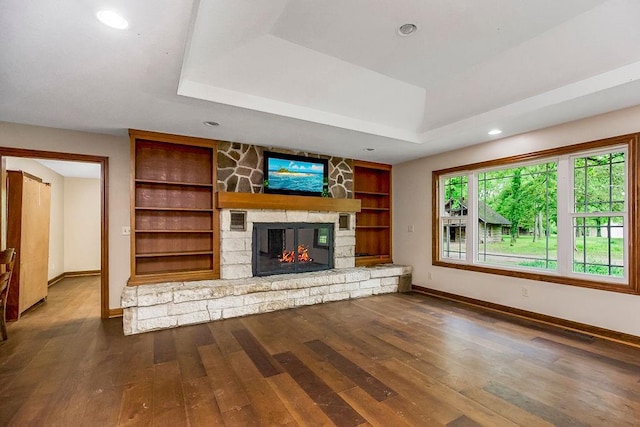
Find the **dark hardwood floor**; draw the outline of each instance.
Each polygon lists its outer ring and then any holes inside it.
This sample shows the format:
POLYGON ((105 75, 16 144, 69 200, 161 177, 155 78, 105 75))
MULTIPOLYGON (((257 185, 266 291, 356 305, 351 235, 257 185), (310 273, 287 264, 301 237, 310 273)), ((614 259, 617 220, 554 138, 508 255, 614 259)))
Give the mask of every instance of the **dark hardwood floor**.
POLYGON ((276 425, 483 426, 609 426, 640 425, 640 349, 517 320, 454 303, 417 294, 395 294, 327 304, 126 337, 122 333, 122 319, 99 319, 99 280, 95 277, 66 279, 50 289, 49 301, 26 313, 20 321, 9 325, 9 340, 0 344, 0 425, 112 426, 119 425, 216 426, 276 425))

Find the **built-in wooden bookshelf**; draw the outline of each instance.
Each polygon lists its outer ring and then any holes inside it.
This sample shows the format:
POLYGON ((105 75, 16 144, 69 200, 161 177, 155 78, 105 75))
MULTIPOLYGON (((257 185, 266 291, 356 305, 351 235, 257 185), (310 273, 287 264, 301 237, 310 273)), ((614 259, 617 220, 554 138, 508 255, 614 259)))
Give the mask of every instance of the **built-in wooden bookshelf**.
POLYGON ((361 266, 392 262, 391 241, 391 165, 359 161, 354 161, 354 198, 361 200, 361 211, 356 214, 356 265, 361 266))
POLYGON ((131 195, 131 270, 130 285, 168 281, 211 279, 219 277, 219 232, 218 215, 215 206, 216 176, 216 160, 215 141, 197 138, 182 137, 151 132, 131 130, 131 195))

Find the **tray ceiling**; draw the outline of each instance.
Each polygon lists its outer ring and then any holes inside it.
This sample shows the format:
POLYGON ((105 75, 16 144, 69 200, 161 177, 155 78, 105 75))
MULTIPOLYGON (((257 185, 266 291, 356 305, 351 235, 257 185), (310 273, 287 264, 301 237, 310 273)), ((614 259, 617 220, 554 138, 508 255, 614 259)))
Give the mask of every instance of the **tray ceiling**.
POLYGON ((497 126, 511 135, 638 104, 640 97, 640 25, 640 2, 629 0, 511 0, 299 1, 248 2, 227 0, 173 1, 87 1, 31 2, 4 0, 0 24, 0 63, 0 120, 98 132, 125 134, 127 127, 305 150, 376 161, 395 163, 489 140, 488 130, 497 126), (130 27, 122 32, 105 27, 95 19, 95 13, 107 4, 127 17, 130 27), (404 23, 415 23, 419 30, 410 37, 400 37, 395 30, 404 23), (210 119, 221 126, 207 129, 202 123, 210 119))

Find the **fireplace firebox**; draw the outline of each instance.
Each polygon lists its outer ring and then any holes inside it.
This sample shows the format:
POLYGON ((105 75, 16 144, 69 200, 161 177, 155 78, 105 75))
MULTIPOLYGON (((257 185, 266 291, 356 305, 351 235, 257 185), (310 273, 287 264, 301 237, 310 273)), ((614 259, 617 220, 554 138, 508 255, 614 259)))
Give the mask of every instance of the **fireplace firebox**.
POLYGON ((326 270, 333 268, 334 224, 330 223, 253 223, 253 275, 258 276, 326 270))

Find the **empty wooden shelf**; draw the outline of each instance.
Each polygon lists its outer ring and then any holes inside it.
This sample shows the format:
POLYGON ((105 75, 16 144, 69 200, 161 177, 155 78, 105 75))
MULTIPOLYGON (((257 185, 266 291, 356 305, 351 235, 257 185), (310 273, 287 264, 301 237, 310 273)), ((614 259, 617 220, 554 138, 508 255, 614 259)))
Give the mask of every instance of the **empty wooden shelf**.
POLYGON ((215 207, 216 171, 215 141, 202 139, 131 130, 132 193, 131 244, 131 272, 130 285, 168 281, 213 279, 219 277, 219 239, 218 212, 215 207))
POLYGON ((356 265, 361 266, 392 262, 391 245, 391 165, 359 161, 354 161, 354 198, 361 200, 361 211, 356 214, 356 265))

